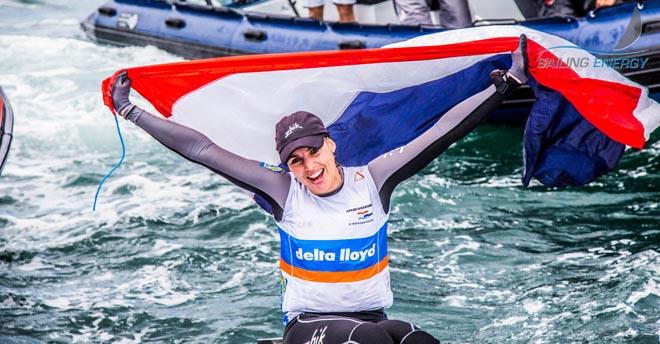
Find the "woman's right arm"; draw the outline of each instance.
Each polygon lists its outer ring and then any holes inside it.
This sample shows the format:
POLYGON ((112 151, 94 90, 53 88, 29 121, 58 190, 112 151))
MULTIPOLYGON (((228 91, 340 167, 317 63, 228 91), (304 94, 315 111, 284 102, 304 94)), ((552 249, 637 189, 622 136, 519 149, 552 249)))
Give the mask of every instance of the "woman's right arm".
POLYGON ((113 102, 117 112, 128 120, 136 124, 165 146, 191 161, 200 164, 221 175, 238 186, 258 195, 268 202, 272 208, 276 221, 281 219, 291 180, 290 176, 285 172, 274 171, 256 160, 247 159, 221 148, 200 132, 171 121, 158 117, 130 103, 128 96, 130 89, 130 80, 120 75, 113 87, 113 102))

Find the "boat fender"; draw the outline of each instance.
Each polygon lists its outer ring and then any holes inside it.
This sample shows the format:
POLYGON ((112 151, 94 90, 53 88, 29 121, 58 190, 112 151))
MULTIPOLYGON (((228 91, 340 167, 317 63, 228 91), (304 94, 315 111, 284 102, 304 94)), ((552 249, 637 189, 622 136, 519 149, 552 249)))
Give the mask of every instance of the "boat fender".
POLYGON ((251 41, 264 41, 268 38, 265 32, 260 30, 246 30, 243 34, 246 40, 251 41))
POLYGON ((185 28, 186 24, 185 20, 178 18, 169 18, 165 20, 166 27, 167 26, 171 28, 180 29, 185 28))
POLYGON ((98 13, 105 16, 112 17, 116 15, 117 13, 116 9, 115 9, 111 7, 102 7, 98 8, 98 13))
POLYGON ((366 44, 364 41, 360 40, 346 40, 339 43, 338 44, 338 48, 342 50, 362 49, 366 48, 366 44))

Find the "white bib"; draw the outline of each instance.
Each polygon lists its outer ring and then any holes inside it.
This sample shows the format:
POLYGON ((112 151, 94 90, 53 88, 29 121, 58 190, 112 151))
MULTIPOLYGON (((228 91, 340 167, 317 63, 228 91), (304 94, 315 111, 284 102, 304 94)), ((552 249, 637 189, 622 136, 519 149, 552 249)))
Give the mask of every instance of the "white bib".
POLYGON ((387 246, 387 224, 388 216, 383 210, 377 190, 367 166, 344 168, 344 182, 342 188, 334 195, 322 197, 313 194, 293 177, 282 219, 278 224, 281 242, 280 264, 283 292, 282 309, 285 313, 285 322, 302 312, 354 312, 390 307, 393 299, 390 287, 387 246))

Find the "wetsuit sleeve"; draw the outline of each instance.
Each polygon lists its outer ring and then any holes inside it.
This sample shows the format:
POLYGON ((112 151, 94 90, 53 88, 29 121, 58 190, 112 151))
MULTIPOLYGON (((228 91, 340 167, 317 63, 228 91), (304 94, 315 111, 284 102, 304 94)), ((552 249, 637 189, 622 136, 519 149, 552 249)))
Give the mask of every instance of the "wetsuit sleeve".
POLYGON ((375 159, 368 164, 369 170, 375 182, 384 211, 389 213, 389 205, 392 192, 398 184, 420 171, 441 154, 452 144, 465 136, 479 125, 495 107, 499 105, 512 89, 516 88, 524 78, 524 72, 518 71, 517 76, 513 77, 509 73, 501 72, 492 75, 494 84, 460 103, 455 106, 447 112, 430 128, 412 141, 375 159))
POLYGON ((191 161, 202 165, 227 179, 238 186, 256 194, 268 202, 272 209, 273 214, 276 220, 281 220, 291 181, 288 173, 278 172, 262 167, 260 162, 253 160, 247 159, 221 148, 200 132, 171 121, 153 115, 137 106, 130 110, 126 118, 140 127, 165 146, 191 161))

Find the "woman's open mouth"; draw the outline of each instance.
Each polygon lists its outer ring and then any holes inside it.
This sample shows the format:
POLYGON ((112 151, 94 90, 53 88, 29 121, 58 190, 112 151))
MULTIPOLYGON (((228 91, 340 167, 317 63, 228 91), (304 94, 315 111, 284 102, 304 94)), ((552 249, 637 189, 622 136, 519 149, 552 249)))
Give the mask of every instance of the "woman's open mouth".
POLYGON ((324 174, 325 169, 322 169, 311 175, 306 177, 311 183, 315 185, 319 185, 323 180, 324 174))

